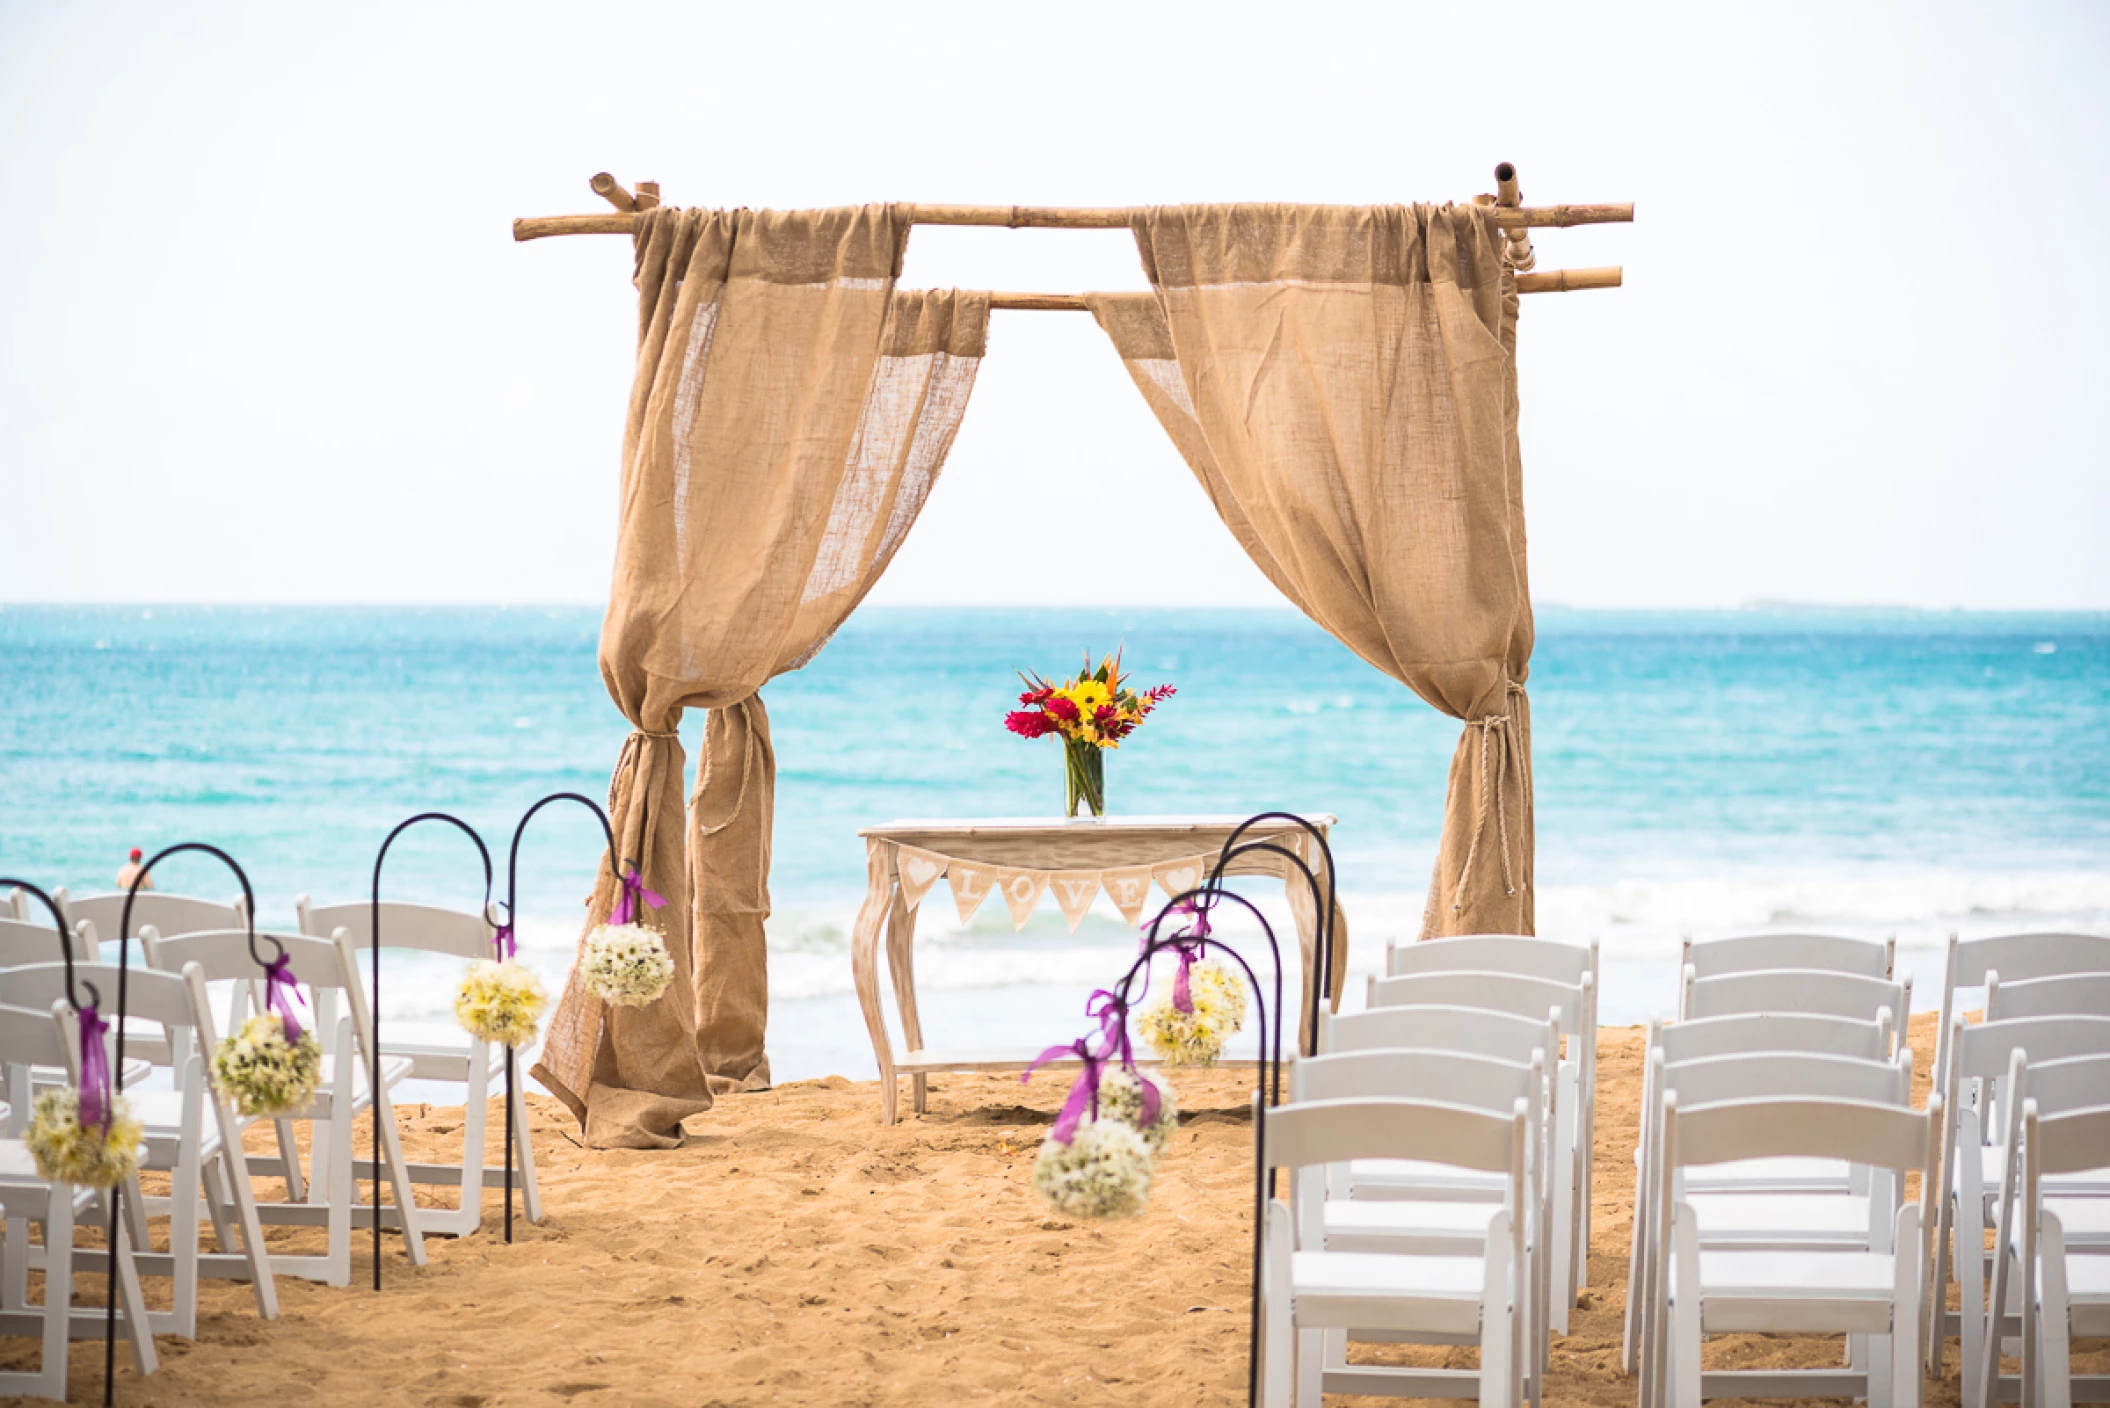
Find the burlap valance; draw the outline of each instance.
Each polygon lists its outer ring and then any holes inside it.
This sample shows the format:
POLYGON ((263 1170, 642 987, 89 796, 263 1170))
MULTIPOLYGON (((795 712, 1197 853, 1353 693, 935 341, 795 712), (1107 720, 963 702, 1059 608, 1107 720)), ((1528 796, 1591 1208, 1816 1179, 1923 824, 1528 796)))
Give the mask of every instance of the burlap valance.
MULTIPOLYGON (((709 1107, 714 1091, 767 1084, 765 916, 775 769, 760 686, 812 658, 881 575, 922 508, 957 430, 986 341, 987 294, 894 290, 910 225, 901 206, 804 212, 647 210, 635 225, 640 352, 626 428, 616 570, 600 648, 603 680, 636 730, 612 778, 610 804, 620 843, 670 903, 658 913, 688 1001, 672 998, 642 1009, 605 1010, 574 977, 560 1000, 536 1074, 584 1120, 590 1145, 658 1146, 678 1141, 680 1119, 709 1107), (681 824, 684 751, 674 733, 686 708, 711 710, 687 832, 681 824)), ((591 912, 603 916, 614 896, 605 874, 591 912)))

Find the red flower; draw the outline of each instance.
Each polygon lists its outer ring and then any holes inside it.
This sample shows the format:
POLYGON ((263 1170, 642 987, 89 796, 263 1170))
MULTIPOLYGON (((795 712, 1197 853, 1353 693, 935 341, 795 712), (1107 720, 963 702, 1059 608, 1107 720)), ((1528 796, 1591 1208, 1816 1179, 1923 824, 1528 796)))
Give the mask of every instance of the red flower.
POLYGON ((1094 710, 1094 722, 1103 729, 1117 719, 1119 712, 1113 704, 1102 704, 1094 710))
POLYGON ((1053 697, 1053 688, 1044 686, 1022 693, 1019 697, 1019 701, 1022 705, 1033 706, 1044 704, 1053 697))
POLYGON ((1054 731, 1054 724, 1044 713, 1027 710, 1008 712, 1005 721, 1006 728, 1023 737, 1031 739, 1044 736, 1054 731))
POLYGON ((1044 706, 1047 711, 1066 723, 1078 723, 1081 716, 1079 708, 1074 701, 1065 697, 1051 697, 1044 706))

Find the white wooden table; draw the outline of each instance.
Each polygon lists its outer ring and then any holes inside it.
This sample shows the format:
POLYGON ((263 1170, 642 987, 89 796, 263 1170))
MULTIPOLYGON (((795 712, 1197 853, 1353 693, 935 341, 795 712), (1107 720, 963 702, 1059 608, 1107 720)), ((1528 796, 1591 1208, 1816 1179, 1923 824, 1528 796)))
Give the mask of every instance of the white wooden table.
MULTIPOLYGON (((868 848, 868 890, 853 932, 853 977, 879 1068, 883 1123, 896 1122, 899 1075, 912 1076, 914 1111, 926 1109, 927 1077, 933 1072, 1022 1070, 1043 1048, 1075 1033, 1049 1032, 1039 1041, 1013 1048, 951 1049, 926 1047, 918 1016, 912 955, 916 912, 904 899, 898 860, 903 845, 978 864, 1037 870, 1096 870, 1159 864, 1206 854, 1211 862, 1245 817, 1113 817, 1109 818, 898 821, 860 830, 868 848), (905 1045, 898 1055, 887 1031, 876 968, 882 935, 905 1045)), ((1316 908, 1302 902, 1303 875, 1292 862, 1275 853, 1239 856, 1227 873, 1275 877, 1291 892, 1301 970, 1300 1028, 1309 1023, 1317 937, 1316 908)), ((1345 918, 1335 905, 1331 1003, 1337 1009, 1345 979, 1347 936, 1345 918)), ((1290 822, 1261 822, 1240 841, 1289 841, 1306 835, 1290 822)), ((1302 818, 1326 836, 1338 819, 1316 813, 1302 818)), ((1325 887, 1324 854, 1311 845, 1309 865, 1325 887)), ((1148 911, 1154 914, 1165 900, 1153 894, 1148 911)), ((1260 973, 1263 955, 1248 956, 1260 973)), ((942 882, 924 900, 930 903, 944 887, 942 882)))

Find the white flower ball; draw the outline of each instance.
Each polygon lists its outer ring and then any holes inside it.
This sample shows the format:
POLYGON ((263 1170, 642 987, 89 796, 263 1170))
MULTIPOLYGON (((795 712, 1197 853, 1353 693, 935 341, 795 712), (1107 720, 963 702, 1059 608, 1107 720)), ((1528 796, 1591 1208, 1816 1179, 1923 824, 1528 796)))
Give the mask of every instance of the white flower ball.
POLYGON ((1141 1123, 1143 1111, 1143 1089, 1140 1077, 1125 1067, 1113 1064, 1102 1073, 1098 1093, 1099 1120, 1124 1124, 1136 1130, 1142 1137, 1153 1155, 1162 1152, 1167 1139, 1177 1125, 1178 1109, 1175 1095, 1169 1083, 1160 1078, 1152 1081, 1158 1092, 1159 1104, 1156 1121, 1146 1125, 1141 1123))
POLYGON ((1032 1184, 1054 1212, 1083 1219, 1131 1216, 1141 1213, 1146 1206, 1154 1168, 1150 1147, 1132 1126, 1107 1119, 1081 1121, 1068 1145, 1050 1136, 1044 1143, 1035 1162, 1032 1184))
POLYGON ((538 976, 516 962, 483 960, 471 965, 457 994, 455 1009, 460 1025, 477 1039, 517 1046, 534 1041, 547 998, 538 976))
POLYGON ((659 999, 675 975, 675 965, 659 932, 634 923, 601 925, 590 932, 583 942, 580 957, 581 973, 589 989, 605 1002, 620 1006, 643 1006, 659 999))
POLYGON ((1195 1011, 1184 1014, 1173 1006, 1169 989, 1139 1012, 1136 1027, 1145 1040, 1170 1066, 1212 1067, 1230 1038, 1242 1029, 1246 1013, 1246 995, 1241 980, 1220 962, 1197 963, 1190 972, 1190 994, 1195 1011))

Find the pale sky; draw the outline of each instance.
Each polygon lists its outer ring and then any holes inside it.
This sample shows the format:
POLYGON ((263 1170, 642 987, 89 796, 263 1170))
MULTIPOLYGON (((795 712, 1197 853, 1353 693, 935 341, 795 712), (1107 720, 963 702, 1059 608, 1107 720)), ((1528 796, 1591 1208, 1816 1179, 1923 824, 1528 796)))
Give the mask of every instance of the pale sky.
MULTIPOLYGON (((0 2, 0 496, 0 601, 602 602, 609 582, 618 451, 636 319, 626 238, 510 241, 511 217, 601 210, 587 177, 658 178, 668 204, 784 207, 886 201, 1115 205, 1246 199, 1341 203, 1465 200, 1513 160, 1529 203, 1636 201, 1637 224, 1539 233, 1540 269, 1623 264, 1624 289, 1526 298, 1520 335, 1527 509, 1536 595, 1567 605, 1716 606, 1757 599, 1984 607, 2110 607, 2110 350, 2110 5, 2020 5, 1039 5, 121 4, 0 2)), ((1087 314, 1002 312, 950 465, 874 602, 1264 604, 1276 598, 1230 541, 1087 314)), ((1125 232, 922 229, 911 239, 906 284, 1067 291, 1144 286, 1125 232)))

